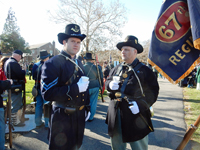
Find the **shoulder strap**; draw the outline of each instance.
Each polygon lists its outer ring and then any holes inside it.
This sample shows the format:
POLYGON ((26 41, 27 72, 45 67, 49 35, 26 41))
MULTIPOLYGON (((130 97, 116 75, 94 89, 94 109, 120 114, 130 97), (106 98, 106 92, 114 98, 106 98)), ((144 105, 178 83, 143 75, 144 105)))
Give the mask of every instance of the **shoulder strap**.
POLYGON ((67 82, 65 83, 68 85, 72 84, 72 83, 74 80, 78 72, 79 71, 75 69, 77 68, 78 69, 84 74, 83 70, 82 70, 78 64, 78 63, 77 59, 76 62, 75 62, 68 57, 60 53, 59 55, 65 57, 66 59, 67 60, 68 60, 74 64, 75 66, 74 72, 67 82))
MULTIPOLYGON (((140 69, 144 64, 140 62, 140 63, 133 68, 129 66, 134 73, 137 79, 141 90, 142 96, 144 96, 143 89, 140 82, 139 78, 136 73, 136 71, 140 69)), ((124 93, 125 88, 127 84, 128 80, 129 79, 131 74, 133 73, 129 72, 128 73, 128 77, 125 79, 121 88, 120 91, 122 95, 123 98, 125 96, 124 93)), ((120 65, 121 67, 122 69, 122 65, 120 65)), ((120 71, 119 72, 120 74, 120 71)))
POLYGON ((96 78, 94 79, 89 80, 91 81, 92 80, 96 80, 98 77, 94 70, 92 68, 94 65, 96 69, 97 69, 95 65, 93 64, 90 68, 89 73, 88 71, 87 77, 89 75, 90 71, 93 73, 96 78))
POLYGON ((73 60, 66 56, 60 53, 59 55, 60 55, 66 58, 66 60, 68 60, 73 63, 76 67, 79 67, 77 68, 81 70, 80 71, 84 74, 83 70, 82 70, 78 64, 78 61, 77 63, 73 61, 73 60))
POLYGON ((135 75, 136 79, 137 78, 141 91, 142 96, 145 96, 145 94, 144 94, 142 86, 139 78, 136 73, 137 70, 141 68, 144 64, 140 62, 138 65, 133 68, 131 67, 132 70, 135 75))
POLYGON ((92 65, 89 70, 86 76, 88 76, 93 66, 94 65, 92 65))
POLYGON ((140 62, 138 62, 140 63, 133 68, 135 71, 138 71, 144 64, 140 62))

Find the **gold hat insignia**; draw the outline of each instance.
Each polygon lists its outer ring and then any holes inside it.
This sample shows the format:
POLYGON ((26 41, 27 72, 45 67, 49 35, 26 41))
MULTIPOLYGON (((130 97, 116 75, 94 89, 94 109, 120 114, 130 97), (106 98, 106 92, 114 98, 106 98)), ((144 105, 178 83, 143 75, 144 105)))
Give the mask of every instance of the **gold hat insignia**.
POLYGON ((135 42, 137 45, 137 40, 135 38, 135 42))
POLYGON ((78 26, 75 26, 75 28, 71 28, 71 30, 75 32, 79 32, 79 30, 78 26))

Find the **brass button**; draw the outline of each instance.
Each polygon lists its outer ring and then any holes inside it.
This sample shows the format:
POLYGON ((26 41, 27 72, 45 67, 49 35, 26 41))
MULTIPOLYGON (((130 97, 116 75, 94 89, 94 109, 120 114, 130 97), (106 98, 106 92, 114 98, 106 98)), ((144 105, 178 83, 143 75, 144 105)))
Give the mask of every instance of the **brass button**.
POLYGON ((70 98, 67 99, 70 100, 70 98))
POLYGON ((81 110, 84 108, 84 105, 83 105, 78 109, 81 110))
POLYGON ((81 95, 84 96, 84 94, 81 95))
POLYGON ((76 76, 79 77, 79 75, 76 76))
POLYGON ((122 76, 123 78, 127 78, 128 76, 128 74, 127 73, 123 73, 122 76))
POLYGON ((84 101, 84 100, 85 99, 81 100, 84 101))
POLYGON ((79 95, 75 96, 78 97, 78 96, 79 95))

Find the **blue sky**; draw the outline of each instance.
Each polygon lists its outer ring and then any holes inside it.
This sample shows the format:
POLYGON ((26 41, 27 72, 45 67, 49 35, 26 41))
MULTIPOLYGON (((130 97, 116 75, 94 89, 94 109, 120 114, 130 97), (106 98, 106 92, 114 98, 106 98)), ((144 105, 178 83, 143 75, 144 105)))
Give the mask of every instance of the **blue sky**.
MULTIPOLYGON (((7 16, 8 10, 11 6, 17 18, 17 24, 20 28, 20 32, 22 37, 31 45, 35 44, 56 41, 56 48, 62 49, 62 47, 57 41, 57 35, 59 32, 63 32, 63 27, 56 25, 48 20, 48 17, 45 10, 55 7, 57 0, 33 0, 35 1, 29 0, 0 0, 0 33, 2 33, 4 23, 7 16)), ((128 17, 128 22, 123 29, 123 33, 122 40, 128 35, 134 35, 138 38, 140 42, 147 40, 151 38, 151 34, 157 19, 163 0, 151 0, 153 1, 145 0, 121 0, 122 3, 124 3, 129 12, 128 17)))

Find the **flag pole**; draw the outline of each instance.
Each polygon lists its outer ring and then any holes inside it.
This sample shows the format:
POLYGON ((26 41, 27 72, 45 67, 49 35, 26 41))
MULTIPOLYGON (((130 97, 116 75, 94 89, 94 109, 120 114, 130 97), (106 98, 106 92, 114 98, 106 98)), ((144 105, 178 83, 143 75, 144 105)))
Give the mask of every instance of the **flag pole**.
POLYGON ((183 150, 185 146, 186 146, 194 132, 198 129, 198 127, 200 124, 200 114, 194 124, 193 126, 192 123, 184 136, 183 140, 181 142, 177 148, 176 150, 183 150))

